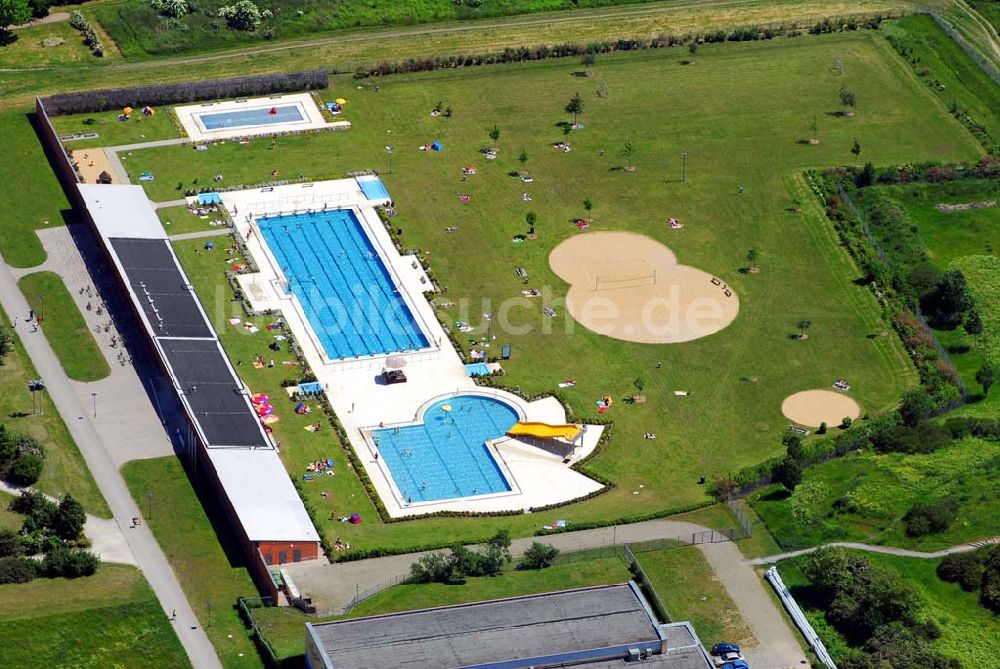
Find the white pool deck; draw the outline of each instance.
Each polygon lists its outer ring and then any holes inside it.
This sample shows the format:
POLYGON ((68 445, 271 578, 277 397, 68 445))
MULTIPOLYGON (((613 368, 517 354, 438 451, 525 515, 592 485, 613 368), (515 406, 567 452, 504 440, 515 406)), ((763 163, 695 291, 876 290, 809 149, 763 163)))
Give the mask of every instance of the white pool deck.
POLYGON ((526 420, 560 424, 567 422, 562 404, 550 397, 530 402, 503 391, 477 386, 469 376, 423 292, 431 286, 417 258, 400 255, 373 207, 383 203, 368 201, 354 178, 221 193, 223 201, 261 271, 237 277, 255 310, 280 309, 348 434, 386 508, 393 517, 427 514, 445 510, 478 512, 524 510, 572 500, 601 489, 601 484, 571 469, 569 465, 593 451, 604 428, 590 425, 565 464, 562 456, 505 436, 490 445, 513 490, 505 493, 410 504, 396 487, 383 459, 375 459, 375 446, 368 437, 370 429, 414 422, 422 406, 455 393, 485 394, 512 404, 526 420), (383 355, 332 361, 327 358, 295 297, 283 292, 284 277, 253 222, 260 216, 326 208, 352 208, 399 286, 400 291, 431 344, 426 350, 396 355, 404 358, 407 383, 383 386, 377 382, 387 356, 383 355))
POLYGON ((310 93, 294 94, 180 106, 174 108, 177 117, 190 139, 197 142, 304 131, 326 129, 345 129, 350 127, 350 121, 327 122, 310 93), (256 109, 268 109, 279 106, 293 106, 298 108, 302 116, 301 120, 270 124, 213 129, 206 128, 199 117, 203 114, 209 114, 256 109))

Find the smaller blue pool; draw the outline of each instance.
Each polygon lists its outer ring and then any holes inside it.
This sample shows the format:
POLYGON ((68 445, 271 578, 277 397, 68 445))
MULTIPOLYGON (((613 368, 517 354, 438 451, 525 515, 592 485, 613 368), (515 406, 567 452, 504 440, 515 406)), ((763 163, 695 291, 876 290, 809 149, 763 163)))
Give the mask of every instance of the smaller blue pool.
POLYGON ((359 177, 356 179, 358 184, 366 198, 371 201, 391 200, 388 192, 380 178, 376 176, 368 176, 366 177, 359 177))
POLYGON ((475 363, 465 364, 465 368, 470 377, 481 376, 488 376, 491 372, 489 365, 483 362, 477 362, 475 363))
POLYGON ((404 500, 410 502, 425 502, 511 491, 511 487, 485 442, 502 437, 518 421, 518 414, 513 407, 497 399, 473 395, 457 395, 437 402, 426 410, 422 424, 396 428, 385 428, 374 431, 372 437, 404 500))
POLYGON ((197 114, 198 118, 206 130, 216 130, 268 125, 301 121, 305 120, 299 105, 285 105, 279 106, 240 110, 236 109, 221 112, 197 114))

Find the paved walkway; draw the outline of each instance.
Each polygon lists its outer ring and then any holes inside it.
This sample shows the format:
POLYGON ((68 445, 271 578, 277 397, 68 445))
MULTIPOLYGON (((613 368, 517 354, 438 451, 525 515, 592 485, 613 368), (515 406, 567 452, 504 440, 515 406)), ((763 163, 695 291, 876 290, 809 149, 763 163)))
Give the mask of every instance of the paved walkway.
POLYGON ((1000 543, 1000 538, 994 538, 954 546, 934 552, 924 552, 888 546, 849 542, 835 542, 820 546, 753 559, 748 561, 751 565, 766 565, 775 563, 783 560, 813 553, 820 548, 829 547, 839 547, 903 557, 922 559, 937 559, 953 554, 973 551, 987 544, 1000 543))
MULTIPOLYGON (((98 555, 103 561, 137 566, 137 562, 128 545, 122 532, 114 519, 103 519, 87 514, 86 522, 82 532, 91 542, 90 551, 98 555)), ((4 481, 0 481, 0 490, 13 495, 19 495, 22 491, 32 489, 13 486, 4 481)), ((46 494, 47 498, 58 504, 58 499, 46 494)))
MULTIPOLYGON (((73 383, 69 380, 41 330, 33 332, 23 325, 17 329, 22 342, 41 378, 45 381, 50 397, 66 424, 101 492, 107 501, 119 530, 124 536, 139 566, 157 597, 166 616, 176 609, 175 630, 193 666, 199 669, 221 669, 221 664, 210 641, 202 629, 166 558, 146 525, 131 529, 131 519, 142 515, 90 418, 90 412, 78 395, 73 383)), ((29 307, 8 266, 0 262, 0 303, 9 315, 25 317, 29 307)))
POLYGON ((14 27, 15 30, 34 26, 56 23, 66 21, 70 18, 70 12, 52 12, 41 18, 35 18, 28 22, 14 27))
POLYGON ((214 229, 171 235, 168 238, 172 241, 176 241, 225 236, 232 234, 232 229, 227 226, 218 226, 214 229))
MULTIPOLYGON (((744 558, 733 541, 697 544, 733 600, 757 641, 756 645, 747 647, 744 652, 755 669, 780 669, 808 666, 808 662, 789 623, 768 592, 761 576, 744 558)), ((409 574, 410 565, 427 552, 332 564, 323 560, 284 565, 299 589, 314 598, 323 609, 331 612, 343 609, 356 594, 387 582, 402 579, 409 574)), ((540 541, 552 545, 565 552, 659 539, 674 538, 691 541, 693 535, 710 532, 707 528, 685 522, 669 520, 655 520, 633 524, 513 540, 511 554, 518 558, 533 541, 540 541)))
MULTIPOLYGON (((112 373, 103 379, 91 383, 71 382, 80 400, 90 410, 90 418, 117 467, 131 460, 168 456, 174 453, 173 447, 162 426, 161 418, 150 401, 150 395, 137 374, 118 328, 98 291, 102 277, 90 272, 68 227, 60 226, 38 230, 38 236, 47 254, 47 260, 41 265, 27 269, 12 269, 16 278, 39 271, 52 271, 61 277, 110 367, 112 373)), ((164 401, 173 401, 172 395, 166 395, 164 401)))
POLYGON ((162 202, 156 202, 152 203, 155 209, 183 206, 187 205, 187 200, 183 198, 179 199, 162 202))

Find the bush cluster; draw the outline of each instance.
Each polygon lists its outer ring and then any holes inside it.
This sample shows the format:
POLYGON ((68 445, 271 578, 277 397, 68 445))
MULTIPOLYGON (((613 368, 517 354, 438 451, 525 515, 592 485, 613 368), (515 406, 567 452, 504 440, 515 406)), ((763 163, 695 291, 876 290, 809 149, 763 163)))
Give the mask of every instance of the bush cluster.
POLYGON ((874 669, 884 667, 920 667, 924 669, 951 669, 957 665, 934 650, 928 641, 940 637, 938 628, 923 615, 921 598, 914 588, 892 571, 871 563, 866 557, 852 554, 838 548, 820 548, 806 560, 802 572, 811 583, 810 594, 825 613, 826 620, 842 634, 854 648, 838 665, 846 669, 874 669))
POLYGON ((956 519, 958 514, 959 506, 958 500, 950 496, 937 501, 916 504, 909 509, 902 519, 907 535, 913 537, 918 537, 946 531, 956 519))
POLYGON ((84 43, 91 47, 92 52, 96 57, 104 57, 104 48, 95 30, 80 11, 73 11, 70 16, 70 22, 71 26, 82 33, 84 37, 84 43))
POLYGON ((86 544, 81 535, 87 517, 81 505, 68 495, 56 504, 37 491, 25 491, 10 503, 9 510, 26 516, 21 532, 17 534, 10 530, 0 531, 0 583, 25 583, 39 576, 75 578, 94 574, 101 562, 97 556, 85 550, 70 548, 86 544), (40 563, 28 556, 44 553, 44 557, 40 563))
POLYGON ((226 21, 228 26, 233 29, 242 31, 253 32, 259 29, 263 21, 272 17, 272 12, 267 9, 262 10, 251 0, 236 0, 235 4, 219 7, 218 16, 226 21))
POLYGON ((150 0, 150 5, 161 15, 170 18, 181 18, 191 12, 191 8, 187 0, 150 0))
POLYGON ((452 546, 449 554, 437 552, 423 556, 411 565, 411 582, 428 583, 464 584, 468 577, 485 576, 498 576, 509 566, 512 560, 509 549, 511 544, 509 530, 503 529, 488 540, 480 551, 475 551, 460 545, 452 546))
POLYGON ((4 425, 0 425, 0 478, 7 480, 17 485, 25 486, 34 484, 40 476, 43 468, 45 456, 45 449, 39 442, 29 435, 8 431, 4 425))
POLYGON ((972 552, 954 554, 944 557, 937 569, 937 575, 942 580, 959 584, 962 589, 971 592, 980 591, 980 603, 986 608, 1000 615, 1000 546, 993 547, 972 552))
POLYGON ((890 17, 882 14, 874 16, 859 16, 825 20, 807 27, 796 24, 786 24, 767 26, 742 26, 727 30, 717 30, 701 33, 690 33, 678 36, 662 34, 646 39, 623 39, 586 43, 567 43, 532 47, 506 48, 502 51, 479 54, 413 58, 393 62, 382 61, 373 66, 359 67, 354 74, 356 79, 404 73, 547 59, 675 47, 711 43, 769 40, 779 37, 798 37, 805 30, 813 34, 878 28, 883 19, 890 17))

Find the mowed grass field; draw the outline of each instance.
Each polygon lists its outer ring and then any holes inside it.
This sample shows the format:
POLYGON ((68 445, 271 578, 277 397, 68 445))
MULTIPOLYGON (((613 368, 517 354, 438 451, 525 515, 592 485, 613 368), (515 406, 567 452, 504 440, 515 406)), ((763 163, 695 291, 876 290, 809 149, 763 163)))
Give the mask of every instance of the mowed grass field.
MULTIPOLYGON (((887 329, 867 288, 853 284, 858 272, 837 245, 832 229, 796 174, 805 168, 851 162, 854 138, 862 145, 861 159, 887 165, 915 160, 976 158, 980 148, 875 34, 862 33, 701 48, 694 65, 680 65, 680 53, 649 52, 598 59, 593 79, 574 78, 578 63, 554 62, 385 78, 375 83, 338 79, 327 96, 345 96, 351 131, 279 137, 273 150, 268 140, 213 145, 203 153, 179 146, 136 151, 127 159, 132 172, 153 171, 158 179, 145 185, 153 200, 176 199, 179 186, 210 184, 214 174, 224 174, 224 184, 254 184, 278 177, 325 178, 364 168, 385 169, 385 144, 395 144, 392 174, 382 175, 397 204, 405 246, 419 249, 457 307, 441 313, 442 320, 483 326, 481 312, 498 310, 524 287, 513 269, 527 268, 531 287, 551 287, 558 318, 545 319, 541 303, 511 311, 510 318, 531 331, 516 335, 495 326, 497 343, 514 346, 504 382, 530 393, 550 392, 567 377, 578 384, 563 394, 582 420, 596 415, 595 399, 632 395, 636 376, 645 378, 646 405, 616 404, 605 417, 615 420, 615 434, 605 453, 590 466, 619 484, 615 491, 558 512, 572 522, 634 516, 704 499, 698 476, 718 476, 782 452, 780 401, 789 394, 847 378, 866 413, 887 410, 914 380, 910 364, 896 339, 868 336, 887 329), (686 344, 657 346, 632 344, 601 337, 569 322, 559 301, 567 287, 548 270, 547 255, 558 242, 578 233, 570 221, 585 214, 581 202, 588 196, 594 201, 592 229, 640 231, 670 246, 681 261, 717 275, 734 288, 742 303, 739 318, 722 333, 686 344), (576 90, 584 97, 583 129, 564 136, 557 124, 571 119, 562 108, 576 90), (856 118, 833 118, 842 82, 854 89, 859 100, 856 118), (501 128, 499 159, 489 163, 478 154, 494 124, 501 128), (538 239, 514 246, 528 210, 538 212, 538 239), (529 186, 510 176, 523 149, 535 181, 529 186), (625 174, 620 150, 627 139, 635 143, 637 172, 625 174), (760 274, 740 274, 750 247, 760 250, 760 274), (797 320, 813 321, 808 342, 791 340, 797 320), (814 116, 818 118, 820 145, 803 146, 814 116), (454 109, 451 119, 429 116, 437 101, 454 109), (421 153, 416 147, 436 139, 445 145, 442 153, 421 153), (680 184, 680 151, 689 151, 687 181, 680 184), (680 217, 686 228, 673 232, 664 224, 668 216, 680 217), (461 166, 478 166, 479 174, 462 182, 461 166), (803 213, 788 213, 793 196, 803 202, 803 213), (559 140, 573 144, 569 154, 551 148, 559 140), (845 64, 844 78, 832 72, 834 58, 845 64), (606 99, 594 93, 600 81, 608 82, 606 99), (645 431, 659 434, 655 443, 640 439, 645 431), (692 391, 686 399, 673 396, 676 388, 692 391)), ((497 519, 434 519, 387 526, 372 522, 326 530, 362 549, 458 539, 482 539, 500 525, 528 534, 550 519, 526 517, 497 519)), ((199 241, 175 245, 234 359, 249 360, 267 344, 225 324, 233 306, 223 280, 224 253, 194 255, 199 241)), ((305 433, 292 416, 275 428, 294 476, 315 456, 335 457, 332 441, 305 433)), ((330 491, 337 509, 375 516, 357 482, 339 476, 330 491)), ((241 367, 250 387, 280 397, 279 381, 295 374, 287 368, 257 370, 241 367)), ((320 507, 319 485, 305 492, 320 507)))
POLYGON ((140 669, 182 669, 190 667, 185 653, 151 589, 137 569, 121 565, 103 564, 95 575, 79 579, 38 579, 28 584, 9 584, 0 586, 0 664, 5 667, 51 666, 56 667, 126 667, 140 669))
MULTIPOLYGON (((28 327, 24 323, 25 314, 20 314, 13 347, 0 364, 0 417, 9 430, 30 434, 46 447, 46 458, 41 477, 35 485, 37 489, 57 498, 69 493, 82 504, 88 513, 104 518, 111 518, 111 513, 67 428, 46 391, 38 392, 34 398, 40 413, 32 414, 32 397, 27 387, 28 381, 39 378, 19 339, 28 327)), ((0 526, 13 525, 13 529, 20 529, 24 519, 15 513, 7 516, 7 522, 0 520, 0 526)), ((12 319, 0 309, 0 327, 10 327, 12 319)), ((0 507, 6 508, 7 497, 0 497, 0 507)))

